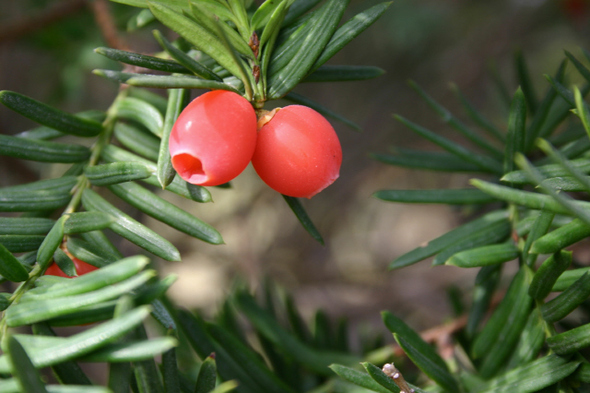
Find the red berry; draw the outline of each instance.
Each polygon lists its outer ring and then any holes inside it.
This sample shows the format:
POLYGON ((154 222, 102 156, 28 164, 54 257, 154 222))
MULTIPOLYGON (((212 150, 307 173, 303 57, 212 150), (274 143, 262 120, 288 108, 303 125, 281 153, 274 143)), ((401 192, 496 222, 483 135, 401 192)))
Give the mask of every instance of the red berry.
POLYGON ((313 109, 303 106, 293 105, 279 109, 270 120, 260 128, 255 152, 252 161, 254 168, 263 181, 273 189, 288 196, 310 198, 334 182, 338 177, 342 159, 342 152, 339 140, 333 128, 325 118, 313 109))
MULTIPOLYGON (((75 267, 76 271, 79 276, 90 272, 98 269, 98 268, 85 262, 74 257, 71 257, 75 267)), ((58 266, 54 261, 46 270, 45 275, 50 275, 64 277, 69 278, 73 277, 65 274, 58 266)))
POLYGON ((246 168, 252 157, 256 144, 257 133, 256 126, 257 121, 254 109, 246 99, 235 93, 227 91, 215 90, 204 94, 196 98, 182 111, 172 129, 169 142, 172 165, 180 176, 189 183, 207 186, 213 186, 223 184, 235 178, 246 168))

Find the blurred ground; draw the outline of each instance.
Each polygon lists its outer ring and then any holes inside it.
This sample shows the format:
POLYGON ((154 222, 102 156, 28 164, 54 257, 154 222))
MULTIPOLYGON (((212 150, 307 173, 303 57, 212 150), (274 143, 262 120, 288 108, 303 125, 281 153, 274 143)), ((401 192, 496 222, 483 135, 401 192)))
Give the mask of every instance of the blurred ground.
MULTIPOLYGON (((388 146, 421 147, 430 148, 393 120, 394 112, 438 132, 456 138, 405 83, 409 78, 418 82, 427 92, 457 114, 463 114, 447 86, 452 81, 499 126, 505 123, 505 112, 488 71, 492 65, 511 88, 515 88, 512 60, 515 51, 522 48, 539 94, 548 87, 541 74, 554 72, 567 49, 579 56, 581 47, 588 49, 589 4, 584 1, 505 0, 501 1, 445 0, 395 0, 383 18, 331 60, 332 64, 378 65, 387 72, 380 79, 364 82, 302 85, 295 90, 358 122, 365 131, 360 134, 332 121, 343 143, 344 160, 340 178, 334 185, 304 204, 327 243, 319 246, 300 226, 281 197, 263 184, 251 168, 233 182, 233 190, 213 189, 214 204, 198 205, 179 199, 171 199, 219 229, 227 244, 214 247, 189 238, 150 219, 144 220, 179 247, 184 262, 159 264, 163 272, 181 276, 169 294, 182 305, 212 310, 217 306, 236 277, 244 277, 255 286, 268 276, 292 292, 307 316, 317 308, 325 308, 330 315, 351 317, 354 323, 380 323, 379 310, 387 309, 404 316, 410 324, 422 329, 439 323, 450 314, 444 291, 450 285, 469 288, 475 272, 451 267, 429 268, 429 262, 387 273, 387 264, 396 257, 458 225, 465 217, 466 212, 442 206, 388 204, 370 197, 375 190, 393 188, 465 187, 470 176, 454 176, 389 167, 369 159, 368 152, 387 152, 388 146)), ((36 33, 6 35, 7 27, 52 8, 61 1, 30 0, 18 2, 0 0, 0 89, 14 90, 73 112, 93 108, 106 109, 115 94, 116 86, 89 73, 92 69, 118 67, 92 52, 93 47, 106 45, 96 27, 91 13, 83 6, 36 33)), ((14 184, 21 175, 30 178, 46 175, 47 167, 17 163, 4 157, 0 161, 0 185, 14 184)), ((148 29, 136 34, 119 33, 132 50, 149 53, 158 49, 148 29)), ((30 122, 0 107, 0 132, 10 134, 32 127, 30 122)), ((348 16, 377 2, 353 0, 348 16)), ((129 13, 123 6, 111 5, 122 25, 129 13)), ((122 247, 131 254, 137 250, 123 242, 122 247)))

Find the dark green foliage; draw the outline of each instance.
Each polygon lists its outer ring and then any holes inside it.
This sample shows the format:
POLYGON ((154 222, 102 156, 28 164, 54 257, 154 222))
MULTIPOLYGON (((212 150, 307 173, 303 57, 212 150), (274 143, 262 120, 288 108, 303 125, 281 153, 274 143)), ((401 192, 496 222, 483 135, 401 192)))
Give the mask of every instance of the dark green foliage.
MULTIPOLYGON (((96 52, 116 61, 153 70, 151 74, 135 71, 95 70, 96 74, 125 85, 106 112, 70 114, 15 92, 0 91, 0 103, 41 126, 14 136, 0 135, 0 155, 50 164, 68 164, 63 176, 0 189, 0 211, 10 214, 0 218, 0 274, 14 292, 0 292, 2 346, 0 392, 195 392, 199 393, 392 392, 579 392, 590 382, 590 366, 585 358, 590 342, 587 299, 590 295, 590 269, 578 265, 575 252, 563 250, 590 236, 590 176, 590 109, 584 100, 590 85, 570 88, 565 76, 571 70, 590 83, 590 70, 569 51, 541 97, 537 95, 522 52, 515 54, 517 87, 509 88, 497 78, 509 111, 504 125, 497 125, 480 113, 456 87, 452 88, 473 126, 448 110, 415 83, 410 85, 443 122, 465 140, 465 144, 396 114, 396 120, 443 151, 423 151, 401 148, 371 156, 382 163, 424 170, 478 174, 465 188, 424 190, 378 190, 373 196, 386 202, 447 204, 478 212, 477 216, 424 245, 396 258, 389 267, 394 270, 433 257, 433 265, 480 269, 466 303, 461 288, 452 293, 459 322, 445 337, 444 349, 454 348, 457 357, 451 357, 390 312, 383 312, 383 321, 404 353, 403 358, 376 337, 348 341, 356 333, 343 318, 336 322, 326 310, 317 310, 312 322, 305 321, 289 294, 280 297, 269 282, 261 289, 262 300, 237 284, 215 316, 207 320, 199 311, 187 311, 171 303, 164 294, 176 277, 159 277, 144 255, 125 258, 109 237, 126 239, 154 256, 176 262, 181 256, 177 246, 126 213, 129 206, 203 242, 223 244, 219 231, 160 196, 155 188, 201 203, 212 202, 208 189, 181 181, 171 165, 167 142, 173 125, 190 98, 189 89, 221 89, 240 93, 258 110, 269 100, 280 98, 312 108, 357 130, 359 125, 292 90, 298 83, 364 80, 382 75, 380 67, 323 64, 384 13, 390 3, 378 3, 342 22, 347 0, 268 0, 261 5, 239 0, 116 0, 143 9, 128 22, 135 29, 157 20, 182 36, 172 43, 156 30, 154 35, 164 52, 154 56, 101 47, 96 52), (95 385, 79 366, 81 362, 108 362, 108 389, 95 385), (100 269, 72 279, 43 275, 53 262, 70 276, 76 276, 76 258, 100 269), (71 326, 96 323, 64 338, 55 334, 52 326, 71 326), (38 369, 50 367, 60 385, 47 384, 38 369), (169 89, 167 98, 130 86, 169 89), (32 334, 11 329, 32 326, 32 334)), ((304 229, 321 244, 325 241, 299 199, 283 197, 304 229)))
MULTIPOLYGON (((589 237, 590 207, 582 194, 567 194, 563 191, 590 192, 586 157, 589 146, 588 107, 583 98, 589 87, 569 89, 564 83, 566 60, 562 63, 554 78, 547 77, 550 85, 543 99, 536 96, 522 53, 518 52, 515 58, 519 86, 511 100, 505 134, 481 115, 455 87, 457 96, 478 129, 471 130, 414 84, 413 86, 435 112, 482 151, 477 153, 469 148, 443 138, 408 120, 396 117, 410 129, 449 153, 395 150, 394 155, 374 154, 374 158, 388 164, 431 170, 480 173, 489 176, 470 180, 475 189, 431 190, 384 190, 374 193, 378 198, 391 202, 488 205, 487 213, 394 260, 389 268, 396 269, 435 255, 434 265, 443 263, 464 268, 482 267, 475 281, 465 334, 460 330, 455 338, 468 353, 470 367, 459 366, 447 378, 440 367, 456 363, 433 357, 433 350, 414 333, 403 333, 389 323, 396 339, 408 356, 441 390, 469 392, 504 392, 577 391, 579 381, 587 382, 582 352, 590 345, 590 328, 581 321, 587 321, 588 313, 585 303, 590 295, 587 268, 569 269, 577 255, 563 249, 589 237), (498 305, 493 306, 492 299, 498 292, 502 264, 514 260, 518 262, 518 271, 512 278, 504 276, 503 281, 512 281, 498 305), (504 154, 499 158, 487 143, 482 131, 504 144, 504 154), (493 161, 501 158, 504 170, 499 172, 493 161), (547 299, 551 292, 562 292, 558 296, 547 299), (480 328, 487 312, 492 313, 480 328), (461 199, 462 194, 478 197, 461 199), (492 199, 479 198, 478 192, 492 199), (448 385, 454 378, 458 385, 448 385), (536 264, 539 258, 546 261, 536 264)), ((565 53, 578 72, 588 80, 589 70, 570 53, 565 53)), ((368 387, 362 377, 351 376, 349 380, 368 387)))

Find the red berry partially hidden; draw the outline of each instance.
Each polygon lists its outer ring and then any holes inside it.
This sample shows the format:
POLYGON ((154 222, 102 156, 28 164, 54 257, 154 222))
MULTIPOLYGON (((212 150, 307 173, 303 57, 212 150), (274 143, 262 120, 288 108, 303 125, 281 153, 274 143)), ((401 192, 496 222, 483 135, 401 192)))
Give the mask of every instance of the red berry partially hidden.
MULTIPOLYGON (((75 267, 77 274, 80 276, 90 272, 98 269, 98 268, 85 262, 74 257, 71 257, 75 267)), ((50 275, 63 277, 68 278, 73 278, 65 274, 58 266, 54 261, 46 270, 45 275, 50 275)))
POLYGON ((325 118, 313 109, 304 106, 292 105, 278 110, 270 120, 260 128, 255 152, 252 161, 254 168, 262 180, 273 189, 287 196, 310 198, 330 185, 338 178, 342 159, 342 152, 339 140, 333 128, 325 118))
POLYGON ((246 168, 252 157, 256 144, 257 133, 256 126, 257 121, 254 109, 246 99, 236 93, 220 90, 216 90, 204 94, 196 98, 182 111, 172 129, 169 142, 172 165, 180 176, 189 183, 207 186, 221 185, 235 178, 246 168))

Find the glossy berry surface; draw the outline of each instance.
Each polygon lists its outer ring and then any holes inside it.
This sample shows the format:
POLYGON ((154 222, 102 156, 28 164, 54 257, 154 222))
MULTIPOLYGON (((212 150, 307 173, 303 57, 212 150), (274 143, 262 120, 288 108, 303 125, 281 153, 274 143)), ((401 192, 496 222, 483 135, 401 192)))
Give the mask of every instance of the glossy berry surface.
POLYGON ((331 124, 320 114, 314 110, 305 106, 293 105, 279 109, 270 120, 260 128, 255 152, 252 161, 254 168, 262 180, 269 186, 282 194, 294 197, 303 197, 310 198, 330 185, 338 178, 342 159, 342 152, 339 140, 331 124))
POLYGON ((235 178, 246 168, 251 159, 255 149, 257 136, 255 111, 249 102, 241 96, 229 91, 218 90, 206 93, 196 98, 182 111, 172 129, 169 142, 172 165, 180 176, 189 183, 206 186, 221 185, 235 178))
MULTIPOLYGON (((80 276, 90 272, 98 269, 98 268, 85 262, 74 257, 71 257, 73 262, 77 273, 80 276)), ((69 276, 64 273, 54 261, 46 270, 45 275, 50 275, 63 277, 68 278, 72 278, 72 276, 69 276)))

